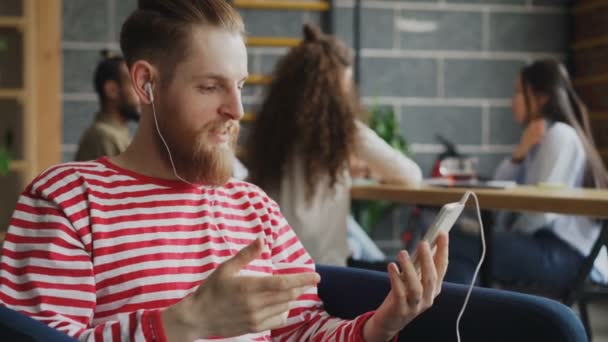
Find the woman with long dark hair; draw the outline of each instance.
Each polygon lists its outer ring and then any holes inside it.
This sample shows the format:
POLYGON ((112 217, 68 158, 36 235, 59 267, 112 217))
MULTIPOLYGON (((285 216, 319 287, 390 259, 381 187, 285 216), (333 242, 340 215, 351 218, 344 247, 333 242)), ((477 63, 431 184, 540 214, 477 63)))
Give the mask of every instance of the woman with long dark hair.
POLYGON ((356 158, 366 163, 383 181, 411 185, 417 184, 421 179, 421 169, 412 161, 383 141, 374 131, 358 120, 361 110, 358 97, 352 78, 352 54, 345 44, 331 36, 323 34, 317 27, 305 25, 303 42, 291 50, 277 65, 266 97, 257 115, 247 145, 250 182, 261 186, 280 206, 282 212, 314 260, 319 263, 344 265, 350 254, 347 238, 347 220, 350 210, 350 193, 351 175, 349 169, 349 160, 356 158))
MULTIPOLYGON (((523 68, 516 80, 512 104, 515 121, 524 128, 519 144, 510 157, 504 160, 497 169, 495 179, 513 180, 520 184, 535 185, 543 183, 572 187, 606 188, 608 181, 608 174, 593 141, 586 108, 575 92, 565 67, 555 60, 539 60, 523 68)), ((573 283, 585 257, 598 237, 601 228, 597 222, 589 218, 554 214, 501 213, 496 216, 496 231, 492 257, 492 275, 495 280, 510 284, 528 283, 551 289, 565 289, 573 283)), ((479 257, 478 237, 471 237, 455 231, 451 236, 450 263, 446 281, 470 283, 474 267, 479 257)), ((595 262, 593 276, 597 281, 608 282, 608 263, 604 250, 595 262)))

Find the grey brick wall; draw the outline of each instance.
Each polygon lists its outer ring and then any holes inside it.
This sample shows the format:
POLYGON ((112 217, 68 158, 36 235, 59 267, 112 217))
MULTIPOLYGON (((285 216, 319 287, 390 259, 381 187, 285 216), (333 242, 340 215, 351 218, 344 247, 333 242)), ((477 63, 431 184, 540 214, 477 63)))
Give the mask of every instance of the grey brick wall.
MULTIPOLYGON (((497 0, 451 0, 385 1, 363 0, 362 29, 362 78, 361 91, 365 102, 393 106, 400 117, 402 130, 412 147, 416 159, 428 175, 435 156, 441 149, 433 138, 437 132, 458 143, 462 151, 479 157, 481 173, 490 175, 499 160, 509 152, 518 140, 520 129, 511 121, 510 98, 516 74, 520 67, 536 58, 549 57, 562 58, 567 49, 568 32, 567 1, 497 0)), ((353 0, 337 0, 338 6, 336 13, 338 35, 352 44, 353 0)))
POLYGON ((79 137, 90 123, 99 107, 93 87, 93 71, 100 58, 100 49, 120 50, 117 42, 121 24, 129 13, 135 8, 137 0, 63 0, 63 36, 62 34, 64 91, 63 100, 64 111, 63 120, 63 161, 73 161, 79 137))
MULTIPOLYGON (((427 172, 435 154, 441 149, 433 138, 437 132, 461 144, 462 151, 479 156, 483 173, 490 174, 495 164, 490 162, 507 153, 518 138, 519 128, 512 123, 509 106, 514 76, 521 66, 535 58, 550 56, 560 57, 566 49, 568 23, 565 0, 446 0, 390 1, 364 0, 362 24, 362 77, 361 92, 366 103, 393 106, 400 117, 402 130, 412 146, 416 158, 427 172)), ((117 40, 122 22, 135 6, 136 0, 63 0, 64 102, 64 155, 67 160, 72 156, 77 138, 97 107, 91 79, 94 67, 99 57, 98 51, 103 48, 118 50, 117 40)), ((320 22, 319 14, 313 12, 242 10, 250 35, 285 36, 299 36, 303 22, 320 22)), ((285 53, 284 48, 250 48, 250 73, 269 73, 279 57, 285 53)), ((334 17, 338 35, 352 45, 353 1, 338 0, 334 17)), ((263 95, 263 86, 249 86, 244 93, 247 107, 255 108, 263 95)))
MULTIPOLYGON (((399 115, 401 129, 412 146, 414 157, 428 174, 435 156, 442 150, 433 138, 437 132, 458 143, 461 151, 479 157, 481 174, 491 174, 495 166, 513 147, 519 137, 519 129, 511 120, 510 99, 514 79, 519 67, 534 59, 544 57, 562 57, 567 48, 568 21, 566 7, 569 0, 363 0, 361 92, 365 103, 392 106, 399 115)), ((64 160, 73 158, 78 137, 91 119, 97 106, 92 84, 92 72, 102 48, 118 50, 117 39, 122 22, 135 6, 137 0, 63 0, 64 102, 64 160)), ((320 22, 319 13, 274 11, 242 10, 248 32, 253 35, 298 36, 304 22, 320 22)), ((283 48, 260 48, 249 49, 249 73, 270 73, 277 59, 287 51, 283 48)), ((334 15, 337 34, 352 46, 353 0, 338 0, 334 15)), ((264 88, 259 86, 248 86, 244 93, 245 108, 253 109, 260 103, 264 88)), ((391 232, 379 232, 381 237, 397 236, 400 223, 389 225, 391 232)), ((398 247, 398 242, 385 242, 381 245, 388 250, 398 247)))

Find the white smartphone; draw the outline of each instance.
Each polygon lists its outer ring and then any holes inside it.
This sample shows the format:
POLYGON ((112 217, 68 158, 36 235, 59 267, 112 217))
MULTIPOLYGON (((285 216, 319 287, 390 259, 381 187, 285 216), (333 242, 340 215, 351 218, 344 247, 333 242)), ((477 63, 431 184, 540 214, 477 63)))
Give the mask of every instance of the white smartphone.
MULTIPOLYGON (((433 252, 435 247, 436 239, 440 232, 449 233, 449 232, 464 209, 466 201, 468 198, 468 193, 463 196, 460 202, 449 203, 444 205, 439 212, 434 221, 428 229, 423 238, 423 240, 428 242, 433 252)), ((417 250, 412 257, 412 262, 417 266, 417 250)))

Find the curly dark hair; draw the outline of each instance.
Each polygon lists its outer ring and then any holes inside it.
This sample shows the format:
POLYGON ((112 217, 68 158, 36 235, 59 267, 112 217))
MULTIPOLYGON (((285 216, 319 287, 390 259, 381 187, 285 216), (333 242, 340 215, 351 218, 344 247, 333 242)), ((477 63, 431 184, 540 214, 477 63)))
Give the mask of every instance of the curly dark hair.
POLYGON ((306 196, 310 199, 314 192, 314 185, 320 176, 328 175, 330 179, 330 187, 334 187, 347 167, 349 157, 353 151, 356 117, 360 111, 360 105, 354 84, 347 88, 345 74, 347 69, 352 66, 353 58, 351 52, 344 43, 333 37, 322 33, 316 26, 304 25, 304 40, 279 61, 273 74, 273 80, 267 91, 267 95, 257 115, 247 142, 247 162, 250 172, 250 181, 265 189, 278 187, 286 165, 296 156, 303 159, 305 176, 309 191, 306 196))

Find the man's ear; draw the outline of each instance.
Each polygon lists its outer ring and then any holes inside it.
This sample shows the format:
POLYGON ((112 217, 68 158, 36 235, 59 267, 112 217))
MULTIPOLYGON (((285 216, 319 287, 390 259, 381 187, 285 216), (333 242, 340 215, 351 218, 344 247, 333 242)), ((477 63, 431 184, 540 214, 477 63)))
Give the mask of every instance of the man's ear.
POLYGON ((139 60, 134 63, 131 67, 129 72, 134 89, 142 104, 151 104, 152 100, 147 91, 146 86, 147 83, 151 83, 153 89, 156 82, 154 82, 158 79, 157 74, 158 74, 154 66, 144 60, 139 60))

